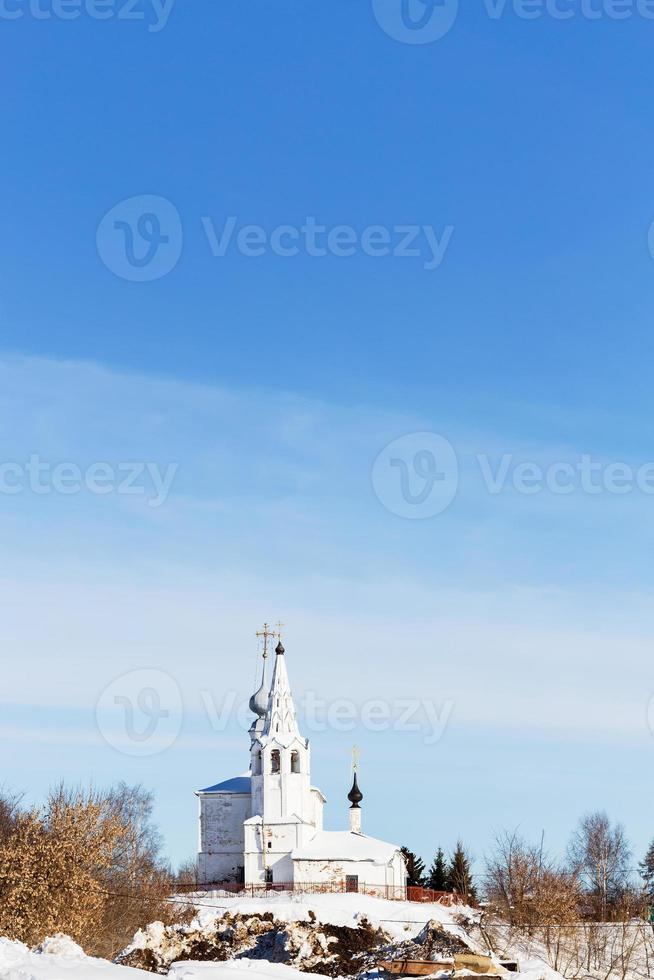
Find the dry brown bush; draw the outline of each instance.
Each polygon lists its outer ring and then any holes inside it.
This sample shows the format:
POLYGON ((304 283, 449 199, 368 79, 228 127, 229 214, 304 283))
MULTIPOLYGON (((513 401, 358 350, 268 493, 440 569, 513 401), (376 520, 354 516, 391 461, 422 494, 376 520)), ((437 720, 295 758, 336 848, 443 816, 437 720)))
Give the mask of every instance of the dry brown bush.
POLYGON ((157 918, 167 922, 179 919, 179 909, 167 902, 172 886, 172 876, 160 856, 160 839, 151 822, 152 796, 141 788, 121 785, 107 792, 71 790, 61 786, 54 790, 43 808, 13 813, 4 836, 0 833, 0 934, 34 945, 56 932, 66 932, 90 954, 112 958, 129 942, 136 930, 157 918))
POLYGON ((113 850, 123 831, 118 821, 104 815, 100 803, 81 794, 67 801, 52 799, 43 812, 32 810, 19 814, 14 830, 0 846, 0 934, 34 945, 55 932, 64 932, 83 945, 87 945, 107 900, 98 881, 111 864, 113 850))

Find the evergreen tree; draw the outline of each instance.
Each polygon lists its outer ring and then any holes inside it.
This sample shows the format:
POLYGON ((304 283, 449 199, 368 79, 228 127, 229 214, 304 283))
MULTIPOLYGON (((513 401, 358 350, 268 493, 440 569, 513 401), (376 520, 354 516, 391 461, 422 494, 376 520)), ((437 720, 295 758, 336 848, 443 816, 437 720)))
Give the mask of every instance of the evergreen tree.
POLYGON ((455 891, 465 899, 473 902, 477 900, 476 890, 474 886, 470 869, 470 863, 465 849, 461 841, 458 841, 456 848, 449 865, 447 873, 447 891, 455 891))
POLYGON ((423 886, 424 882, 424 876, 425 868, 424 861, 407 847, 402 847, 401 852, 405 859, 407 871, 407 886, 423 886))
POLYGON ((645 893, 647 898, 650 903, 654 904, 654 839, 649 847, 644 859, 639 865, 640 873, 645 883, 645 893))
POLYGON ((439 847, 435 858, 431 866, 427 879, 427 887, 437 891, 447 891, 447 869, 443 850, 439 847))

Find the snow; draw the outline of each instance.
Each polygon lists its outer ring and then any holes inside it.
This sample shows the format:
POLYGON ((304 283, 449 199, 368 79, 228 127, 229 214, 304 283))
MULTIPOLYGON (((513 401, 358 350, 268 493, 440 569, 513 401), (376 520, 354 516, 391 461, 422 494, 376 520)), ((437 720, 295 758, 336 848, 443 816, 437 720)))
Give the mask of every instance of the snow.
POLYGON ((69 937, 58 936, 47 940, 39 947, 43 952, 32 951, 22 943, 0 937, 0 980, 104 980, 153 980, 153 975, 144 971, 115 965, 105 960, 86 956, 77 945, 69 937))
POLYGON ((171 968, 168 975, 172 980, 310 980, 310 976, 319 976, 321 975, 303 973, 291 967, 264 961, 241 960, 222 963, 216 963, 185 961, 174 964, 171 968))
MULTIPOLYGON (((466 907, 448 907, 436 904, 388 901, 359 894, 308 895, 272 894, 261 899, 215 893, 204 893, 192 896, 179 896, 180 901, 190 901, 198 907, 195 920, 189 928, 210 928, 226 911, 246 916, 271 911, 276 919, 290 923, 309 923, 313 912, 316 923, 355 927, 365 918, 374 926, 381 926, 397 943, 416 937, 429 922, 458 937, 471 948, 486 951, 471 936, 480 936, 475 924, 479 914, 466 907)), ((156 980, 153 973, 87 956, 78 945, 66 936, 58 935, 47 939, 33 951, 21 943, 0 938, 0 980, 156 980)), ((204 962, 180 960, 170 966, 168 976, 171 980, 304 980, 322 975, 302 973, 293 967, 260 959, 239 958, 224 962, 204 962)), ((517 980, 561 980, 560 975, 546 966, 535 950, 524 950, 521 959, 521 973, 514 975, 517 980)), ((141 943, 151 948, 164 936, 164 925, 153 923, 136 936, 134 948, 141 943)), ((370 980, 379 980, 377 970, 367 975, 370 980)))
POLYGON ((375 926, 381 926, 395 938, 402 939, 415 934, 431 920, 435 920, 459 937, 465 932, 456 922, 457 917, 472 911, 466 906, 446 906, 436 903, 413 903, 387 900, 361 894, 311 894, 271 893, 261 898, 251 898, 219 892, 210 892, 178 897, 182 901, 189 901, 198 908, 197 925, 205 926, 225 911, 243 914, 271 912, 281 921, 307 921, 311 910, 319 923, 356 927, 364 916, 375 926))
POLYGON ((35 952, 47 955, 80 956, 85 956, 83 948, 76 943, 69 937, 58 932, 55 936, 46 938, 42 944, 36 948, 35 952))
POLYGON ((313 837, 309 843, 294 850, 291 855, 293 860, 308 860, 331 861, 337 860, 354 861, 370 861, 376 864, 388 864, 398 850, 398 846, 381 841, 375 838, 348 831, 337 832, 327 831, 320 831, 313 837))
MULTIPOLYGON (((106 960, 86 956, 74 942, 67 937, 58 936, 47 940, 40 948, 48 947, 48 952, 31 951, 25 944, 0 937, 0 980, 156 980, 156 975, 145 971, 111 963, 106 960), (63 952, 55 953, 53 949, 58 949, 63 952)), ((307 980, 308 975, 286 966, 259 961, 240 960, 224 963, 180 962, 173 965, 169 973, 170 980, 252 980, 307 980)))

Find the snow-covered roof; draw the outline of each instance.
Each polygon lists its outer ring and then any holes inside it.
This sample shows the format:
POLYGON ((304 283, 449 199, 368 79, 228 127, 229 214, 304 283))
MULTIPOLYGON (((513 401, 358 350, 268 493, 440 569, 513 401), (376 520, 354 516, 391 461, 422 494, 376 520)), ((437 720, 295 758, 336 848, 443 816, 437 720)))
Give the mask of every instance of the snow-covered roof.
POLYGON ((199 793, 211 793, 215 792, 239 794, 251 794, 251 778, 249 774, 238 776, 214 785, 200 790, 199 793))
POLYGON ((396 845, 385 842, 368 836, 347 831, 340 832, 320 831, 313 837, 309 843, 294 850, 291 855, 292 860, 338 860, 367 861, 377 864, 388 864, 400 848, 396 845))

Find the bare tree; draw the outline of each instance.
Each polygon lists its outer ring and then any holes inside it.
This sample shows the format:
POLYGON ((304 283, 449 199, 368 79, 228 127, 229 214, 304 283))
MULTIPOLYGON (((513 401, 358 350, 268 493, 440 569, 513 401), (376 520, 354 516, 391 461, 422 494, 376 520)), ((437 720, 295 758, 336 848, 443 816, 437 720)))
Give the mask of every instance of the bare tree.
POLYGON ((187 859, 179 865, 176 876, 176 887, 181 890, 190 890, 197 889, 198 885, 198 864, 195 856, 187 859))
POLYGON ((107 894, 107 902, 95 937, 93 950, 97 955, 114 956, 129 942, 138 928, 155 919, 170 922, 176 914, 179 920, 179 910, 166 902, 173 890, 173 877, 169 866, 162 854, 162 838, 153 820, 154 796, 140 785, 130 786, 122 782, 99 796, 107 818, 118 823, 122 831, 115 844, 111 865, 102 873, 101 882, 107 894))
POLYGON ((504 831, 496 836, 493 854, 486 860, 485 893, 487 898, 510 923, 517 925, 528 926, 532 918, 539 878, 546 860, 540 848, 527 844, 515 829, 511 832, 504 831))
POLYGON ((568 846, 568 857, 571 873, 578 875, 591 904, 592 912, 599 921, 606 920, 610 907, 614 907, 620 900, 628 884, 631 853, 622 824, 612 825, 606 813, 598 811, 583 816, 568 846))

